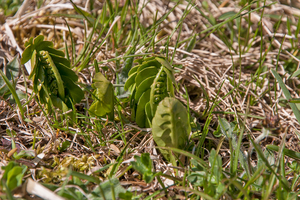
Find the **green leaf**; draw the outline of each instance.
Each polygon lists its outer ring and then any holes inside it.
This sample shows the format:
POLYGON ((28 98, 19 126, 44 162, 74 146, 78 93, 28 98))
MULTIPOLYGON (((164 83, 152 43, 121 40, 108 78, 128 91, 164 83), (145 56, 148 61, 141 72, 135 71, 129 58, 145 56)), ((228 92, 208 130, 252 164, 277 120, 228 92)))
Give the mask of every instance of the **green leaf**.
POLYGON ((1 168, 5 170, 3 176, 1 180, 6 180, 6 184, 11 191, 22 184, 22 179, 27 169, 27 166, 24 165, 20 166, 16 163, 15 162, 11 162, 5 167, 3 167, 1 168))
POLYGON ((134 72, 134 73, 130 75, 126 82, 124 86, 124 90, 126 90, 127 91, 131 85, 133 85, 135 83, 135 79, 137 74, 137 72, 134 72))
MULTIPOLYGON (((286 149, 288 148, 283 148, 283 151, 284 155, 288 156, 289 157, 297 160, 300 161, 300 153, 292 150, 286 149)), ((277 152, 279 151, 279 147, 274 145, 268 145, 266 146, 268 150, 269 149, 273 151, 277 151, 277 152)))
POLYGON ((70 145, 71 143, 67 140, 65 141, 60 145, 62 146, 58 146, 58 150, 61 152, 65 151, 70 145))
POLYGON ((132 200, 133 195, 132 192, 128 191, 124 192, 126 193, 121 193, 119 194, 119 198, 125 200, 132 200))
POLYGON ((38 45, 42 42, 44 41, 44 36, 42 35, 38 35, 37 37, 33 39, 33 44, 37 46, 38 45))
POLYGON ((68 77, 62 76, 62 78, 64 82, 64 84, 68 94, 70 95, 72 100, 73 100, 74 103, 80 103, 84 96, 84 93, 81 88, 77 85, 68 77))
POLYGON ((96 89, 93 93, 95 97, 94 96, 94 101, 91 106, 89 110, 89 112, 92 116, 96 115, 99 116, 103 116, 111 112, 113 112, 114 106, 114 91, 113 86, 100 72, 95 74, 95 76, 93 80, 94 82, 92 86, 96 89))
POLYGON ((59 56, 51 53, 48 54, 50 55, 52 59, 55 64, 58 63, 60 63, 68 68, 70 68, 70 64, 69 60, 68 60, 64 57, 59 56))
POLYGON ((160 65, 162 65, 168 69, 168 70, 172 71, 173 69, 171 65, 164 59, 159 57, 154 58, 162 64, 160 65))
POLYGON ((37 53, 35 49, 32 53, 31 60, 31 69, 32 67, 31 72, 28 78, 28 79, 32 79, 32 76, 36 74, 37 70, 37 63, 38 65, 37 58, 37 53))
POLYGON ((59 72, 62 77, 63 80, 65 79, 63 77, 67 77, 73 81, 75 82, 78 81, 78 77, 76 73, 72 70, 65 66, 60 63, 56 63, 56 66, 59 72))
POLYGON ((59 96, 63 101, 65 98, 65 93, 64 84, 62 80, 61 76, 57 68, 48 52, 44 51, 43 50, 43 54, 48 57, 47 58, 49 62, 49 66, 51 67, 51 71, 52 70, 54 75, 57 82, 58 92, 59 96))
POLYGON ((149 77, 142 81, 138 87, 137 85, 135 96, 135 101, 138 101, 142 94, 150 88, 151 88, 151 84, 152 85, 155 78, 155 76, 150 76, 152 77, 149 77))
MULTIPOLYGON (((133 63, 134 57, 130 57, 125 60, 123 65, 122 70, 118 75, 119 84, 125 84, 127 80, 129 75, 128 74, 132 67, 133 63)), ((122 94, 126 93, 124 88, 118 88, 118 95, 122 95, 122 94)))
POLYGON ((43 50, 48 47, 52 47, 53 46, 53 42, 49 41, 43 41, 41 42, 37 45, 38 44, 34 43, 34 46, 38 53, 39 52, 43 50))
POLYGON ((0 74, 2 78, 6 84, 12 94, 14 99, 17 104, 21 114, 22 119, 24 120, 25 115, 24 110, 21 103, 19 98, 16 92, 15 88, 5 75, 2 71, 3 70, 0 70, 0 74))
POLYGON ((34 47, 33 44, 28 44, 30 45, 26 47, 22 55, 21 62, 21 64, 25 64, 26 63, 31 59, 33 51, 34 51, 34 47))
POLYGON ((144 69, 151 67, 156 67, 158 70, 161 66, 161 64, 154 59, 156 58, 151 58, 151 60, 145 61, 140 65, 137 66, 139 66, 137 70, 137 72, 139 72, 143 70, 144 69))
MULTIPOLYGON (((276 79, 277 79, 278 82, 287 100, 291 100, 292 98, 288 90, 282 80, 278 73, 273 69, 271 69, 271 71, 276 79)), ((300 112, 295 104, 296 103, 289 103, 289 104, 292 109, 292 111, 293 111, 298 122, 299 124, 300 122, 300 112)))
MULTIPOLYGON (((161 147, 171 147, 181 149, 183 149, 187 143, 189 134, 191 130, 188 113, 186 109, 178 99, 167 97, 158 104, 157 110, 152 121, 152 128, 153 138, 157 145, 161 147)), ((166 159, 170 160, 170 156, 168 151, 161 149, 162 154, 164 155, 166 159)))
POLYGON ((141 83, 143 81, 147 78, 151 76, 155 76, 158 72, 158 69, 157 68, 153 66, 154 67, 149 67, 142 70, 138 72, 138 73, 135 79, 136 86, 138 87, 141 83))
POLYGON ((45 47, 44 50, 49 52, 49 54, 54 55, 61 57, 65 57, 65 53, 63 51, 54 49, 55 48, 49 47, 45 47))
POLYGON ((33 44, 33 37, 32 37, 27 41, 25 43, 25 47, 27 47, 32 44, 33 44))
POLYGON ((132 67, 128 73, 128 76, 130 76, 134 73, 137 72, 137 71, 140 66, 141 65, 137 65, 133 67, 132 67))
POLYGON ((53 105, 57 108, 58 108, 63 112, 67 112, 69 109, 67 105, 66 105, 64 101, 62 101, 62 99, 54 95, 51 95, 50 97, 53 105))
POLYGON ((20 72, 20 64, 16 55, 8 64, 7 62, 6 69, 6 75, 9 80, 12 80, 18 77, 20 72))
MULTIPOLYGON (((11 82, 15 82, 15 80, 19 75, 20 63, 18 62, 17 55, 13 60, 8 63, 7 62, 6 69, 6 75, 7 79, 11 82)), ((5 95, 5 99, 10 93, 9 91, 8 93, 9 88, 6 84, 4 79, 1 76, 0 78, 0 95, 3 96, 5 95)))
POLYGON ((153 171, 153 167, 151 158, 149 153, 142 153, 140 157, 136 155, 134 157, 136 161, 132 161, 131 163, 134 169, 138 171, 142 176, 146 183, 151 183, 154 178, 156 174, 153 171))
POLYGON ((237 13, 233 11, 229 11, 229 12, 224 13, 220 16, 219 17, 218 19, 220 20, 224 20, 228 18, 234 17, 237 13))
POLYGON ((120 193, 125 193, 126 191, 121 185, 118 179, 117 178, 113 178, 102 183, 93 190, 93 192, 88 195, 88 199, 102 200, 107 199, 105 200, 112 199, 118 199, 120 193))
POLYGON ((145 127, 146 123, 146 118, 145 107, 149 100, 150 96, 150 89, 149 89, 143 93, 140 98, 137 104, 137 107, 135 120, 138 125, 138 126, 143 127, 145 127))

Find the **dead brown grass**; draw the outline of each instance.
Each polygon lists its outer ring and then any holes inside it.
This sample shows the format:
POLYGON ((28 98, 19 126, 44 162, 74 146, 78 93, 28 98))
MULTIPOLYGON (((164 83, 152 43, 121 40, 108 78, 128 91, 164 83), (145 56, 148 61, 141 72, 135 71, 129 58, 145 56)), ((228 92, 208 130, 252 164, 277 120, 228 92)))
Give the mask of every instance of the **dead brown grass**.
MULTIPOLYGON (((264 8, 264 15, 261 20, 261 11, 252 13, 250 25, 244 19, 240 22, 244 28, 250 26, 250 35, 258 29, 262 29, 263 37, 259 35, 254 39, 249 51, 241 55, 236 51, 230 50, 220 37, 219 32, 214 32, 205 38, 206 33, 197 36, 196 47, 190 52, 186 52, 183 45, 177 49, 173 63, 184 66, 177 75, 176 80, 181 83, 181 93, 185 92, 184 86, 186 86, 190 97, 190 108, 201 115, 206 109, 206 99, 199 83, 205 88, 210 100, 210 106, 215 102, 211 100, 221 101, 214 111, 227 111, 235 114, 213 114, 213 119, 208 136, 216 145, 221 141, 213 136, 213 132, 216 128, 218 116, 226 118, 230 121, 245 122, 245 141, 242 148, 246 153, 250 146, 247 138, 249 134, 254 139, 261 135, 260 129, 263 119, 268 115, 278 115, 280 120, 277 126, 283 129, 270 139, 266 139, 261 146, 272 143, 279 144, 286 133, 286 148, 300 152, 299 124, 290 108, 281 106, 278 98, 284 98, 283 93, 270 72, 278 64, 278 72, 283 78, 293 98, 299 98, 299 78, 288 79, 288 75, 284 66, 287 59, 299 65, 299 53, 291 50, 291 40, 298 36, 288 34, 286 23, 288 17, 292 22, 297 23, 300 10, 292 5, 286 5, 286 2, 280 2, 264 8), (263 64, 266 68, 265 79, 250 81, 259 65, 260 56, 267 52, 263 64), (279 20, 266 16, 281 15, 281 23, 277 31, 273 29, 279 20), (234 80, 236 87, 232 93, 224 98, 226 94, 234 88, 231 80, 234 80), (255 118, 249 117, 245 119, 241 114, 257 116, 255 118), (249 105, 250 96, 255 100, 255 104, 249 105), (263 81, 263 86, 257 85, 258 81, 263 81), (260 44, 263 38, 263 46, 260 44)), ((15 106, 6 101, 2 100, 0 114, 0 149, 11 150, 11 138, 6 134, 6 130, 14 130, 17 134, 15 138, 18 149, 31 149, 34 131, 38 131, 35 150, 37 154, 43 153, 44 157, 37 163, 31 160, 18 160, 32 169, 32 178, 36 178, 36 174, 44 173, 41 167, 57 171, 62 170, 58 167, 51 169, 50 165, 55 157, 61 161, 68 156, 77 160, 81 160, 83 156, 94 157, 84 171, 89 174, 108 163, 115 162, 125 144, 122 140, 117 140, 104 146, 95 147, 96 154, 88 147, 84 145, 84 137, 79 134, 79 129, 73 129, 74 134, 58 130, 53 130, 43 114, 34 101, 28 107, 27 117, 32 121, 23 123, 15 106), (58 153, 56 145, 68 139, 71 143, 71 148, 63 153, 58 153)), ((74 13, 72 5, 64 1, 46 2, 39 10, 32 1, 26 8, 24 12, 13 18, 7 18, 6 23, 1 26, 0 38, 1 46, 0 54, 4 65, 17 54, 21 54, 24 49, 24 42, 30 38, 41 34, 45 36, 47 40, 53 41, 57 48, 65 46, 63 40, 67 40, 70 45, 70 37, 64 21, 52 15, 56 13, 74 13)), ((123 186, 127 187, 132 186, 134 191, 151 193, 159 188, 159 184, 155 181, 148 185, 141 181, 140 176, 132 171, 122 174, 135 156, 148 151, 152 157, 155 169, 169 175, 174 175, 173 167, 166 163, 157 151, 148 129, 141 129, 129 123, 125 128, 126 132, 125 136, 129 142, 130 152, 126 153, 122 166, 117 173, 123 186)), ((186 39, 194 33, 207 29, 208 20, 197 13, 196 9, 192 9, 184 21, 180 41, 186 39)), ((143 10, 140 20, 143 25, 148 26, 153 23, 153 16, 157 10, 159 18, 176 4, 172 2, 153 0, 148 3, 143 10)), ((223 1, 226 3, 220 4, 212 0, 207 2, 209 8, 215 19, 227 12, 232 11, 238 12, 240 8, 235 1, 223 1)), ((183 2, 171 14, 162 27, 165 34, 171 34, 188 3, 183 2)), ((78 20, 73 19, 68 22, 72 29, 79 51, 84 41, 84 25, 78 20)), ((109 140, 117 130, 113 124, 108 124, 102 131, 104 141, 109 140)), ((224 159, 224 168, 226 166, 230 153, 226 139, 222 146, 220 153, 224 159)), ((103 61, 114 57, 114 53, 103 47, 97 58, 103 61)), ((0 152, 0 166, 5 166, 11 158, 5 152, 0 152)), ((81 80, 90 84, 92 74, 83 73, 81 80)), ((102 143, 93 135, 98 133, 91 133, 92 143, 102 143)), ((18 82, 18 88, 23 88, 24 80, 21 76, 18 82)), ((173 36, 172 44, 174 45, 178 36, 178 31, 173 36)), ((94 9, 102 9, 102 4, 100 0, 94 9)), ((116 65, 112 62, 104 64, 114 69, 116 65)), ((231 44, 234 49, 238 49, 239 43, 235 42, 231 44)), ((171 185, 172 181, 166 179, 164 184, 171 185)), ((296 31, 296 26, 291 26, 292 34, 296 31)), ((227 29, 223 36, 231 37, 227 29)), ((79 1, 78 5, 83 7, 87 6, 79 1)), ((200 8, 203 2, 196 1, 200 8)), ((174 49, 171 45, 169 50, 171 54, 174 49)), ((157 44, 156 49, 165 48, 157 44)), ((180 191, 173 189, 180 197, 180 191)), ((182 178, 183 173, 180 172, 178 178, 182 178)), ((267 1, 267 5, 274 1, 267 1)), ((112 73, 112 82, 115 77, 112 73)), ((286 158, 287 163, 291 158, 286 158)), ((104 173, 102 179, 106 179, 104 173)), ((179 98, 185 102, 184 98, 179 98)))

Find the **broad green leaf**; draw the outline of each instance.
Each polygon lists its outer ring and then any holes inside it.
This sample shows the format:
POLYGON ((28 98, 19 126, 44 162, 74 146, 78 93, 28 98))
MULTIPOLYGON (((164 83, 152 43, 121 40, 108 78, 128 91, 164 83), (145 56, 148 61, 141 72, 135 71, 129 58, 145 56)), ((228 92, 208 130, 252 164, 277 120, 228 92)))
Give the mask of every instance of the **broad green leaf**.
POLYGON ((222 160, 220 156, 220 155, 217 154, 215 149, 212 149, 210 152, 209 160, 212 172, 212 173, 214 176, 216 182, 214 183, 219 183, 222 179, 223 178, 222 175, 222 160))
MULTIPOLYGON (((15 80, 19 75, 20 63, 18 61, 17 56, 13 58, 13 60, 8 63, 7 64, 5 68, 2 69, 6 69, 5 75, 6 73, 6 77, 11 83, 14 82, 15 82, 15 80)), ((9 89, 8 85, 6 85, 5 81, 0 75, 0 96, 3 96, 5 99, 12 93, 7 91, 9 91, 9 89)))
POLYGON ((14 99, 17 104, 21 114, 21 116, 24 120, 25 116, 24 110, 23 108, 19 98, 16 92, 15 88, 12 83, 8 79, 2 71, 3 70, 0 70, 0 74, 5 83, 9 89, 14 99))
POLYGON ((138 87, 136 89, 135 97, 135 101, 138 101, 141 95, 150 88, 151 88, 151 84, 152 85, 155 78, 155 76, 150 76, 152 77, 149 77, 142 81, 138 87))
POLYGON ((66 105, 64 101, 62 101, 62 99, 54 95, 51 95, 50 97, 53 105, 58 108, 63 112, 67 112, 69 109, 67 105, 66 105))
POLYGON ((48 47, 53 47, 53 42, 49 41, 43 41, 38 44, 34 43, 34 46, 37 51, 38 52, 43 50, 48 47))
POLYGON ((49 47, 45 47, 44 50, 49 52, 49 54, 58 56, 63 57, 65 57, 65 53, 63 51, 54 49, 55 48, 49 47))
POLYGON ((143 93, 140 98, 137 104, 137 107, 135 120, 138 125, 138 126, 143 127, 145 127, 146 123, 146 120, 145 107, 149 100, 150 96, 150 89, 149 89, 143 93))
POLYGON ((56 66, 59 72, 62 77, 63 80, 65 79, 63 77, 67 77, 73 81, 75 82, 78 81, 78 77, 76 73, 72 70, 69 68, 65 66, 60 63, 56 63, 56 66))
POLYGON ((139 66, 137 70, 137 72, 139 72, 147 68, 152 67, 160 68, 161 66, 161 64, 154 59, 146 62, 144 62, 140 65, 139 66))
POLYGON ((126 82, 124 86, 124 90, 126 90, 127 91, 131 85, 133 85, 135 83, 135 79, 137 74, 137 72, 134 72, 134 73, 130 75, 126 82))
MULTIPOLYGON (((167 97, 158 104, 157 110, 152 121, 152 130, 153 138, 157 145, 161 147, 171 147, 181 149, 183 149, 187 143, 189 134, 191 130, 188 114, 186 109, 180 101, 174 98, 167 97)), ((170 160, 170 156, 168 151, 161 149, 162 153, 166 159, 170 160)))
POLYGON ((37 70, 37 64, 38 66, 37 57, 37 53, 35 49, 32 53, 31 60, 31 66, 32 70, 28 78, 31 79, 34 74, 36 74, 37 70))
POLYGON ((58 63, 60 63, 69 68, 70 68, 70 64, 69 60, 68 60, 64 57, 59 56, 54 54, 49 53, 49 55, 50 55, 52 59, 55 64, 58 63))
MULTIPOLYGON (((131 70, 133 65, 133 61, 134 57, 130 57, 125 60, 123 65, 122 70, 121 72, 117 74, 118 76, 118 84, 125 84, 127 80, 129 75, 128 74, 130 70, 131 70)), ((120 95, 122 95, 126 93, 124 87, 119 87, 117 90, 117 94, 120 95)))
POLYGON ((20 64, 16 55, 8 64, 7 62, 6 69, 6 75, 9 80, 12 80, 18 77, 20 72, 20 64))
POLYGON ((140 157, 136 155, 134 157, 136 161, 132 161, 131 163, 134 169, 138 171, 142 176, 146 183, 151 183, 153 179, 154 179, 156 174, 153 171, 153 167, 151 158, 149 153, 142 153, 140 157))
POLYGON ((64 81, 65 86, 68 93, 71 97, 75 104, 76 103, 80 103, 80 102, 83 98, 84 97, 84 93, 81 88, 77 85, 68 77, 62 76, 62 78, 64 81))
POLYGON ((140 66, 141 65, 137 65, 133 67, 132 67, 128 73, 128 76, 130 76, 134 73, 137 72, 137 71, 140 66))
POLYGON ((158 69, 155 67, 150 67, 146 68, 138 72, 136 78, 135 77, 135 82, 137 86, 138 87, 142 81, 143 81, 147 78, 151 76, 155 76, 158 72, 158 69))
POLYGON ((27 41, 25 43, 25 47, 27 47, 32 44, 33 44, 33 37, 32 37, 27 41))
POLYGON ((39 35, 33 39, 33 43, 34 45, 38 45, 44 41, 44 36, 43 35, 39 35))
POLYGON ((119 75, 120 84, 124 84, 128 78, 129 74, 129 72, 132 68, 133 62, 134 57, 130 57, 128 58, 124 61, 124 62, 121 73, 119 75))
POLYGON ((25 64, 26 63, 31 59, 33 51, 34 51, 34 47, 33 44, 29 44, 25 49, 22 55, 21 62, 21 64, 25 64))
POLYGON ((6 180, 6 184, 11 191, 22 184, 22 179, 27 169, 27 166, 23 165, 19 166, 17 163, 13 162, 9 162, 9 163, 7 166, 3 167, 4 171, 4 173, 2 177, 0 185, 1 185, 2 181, 2 180, 6 180))
POLYGON ((92 115, 103 116, 111 112, 113 112, 114 106, 114 91, 112 83, 110 82, 109 82, 100 72, 95 74, 95 76, 93 80, 94 82, 92 86, 96 89, 93 93, 95 96, 94 101, 91 106, 89 110, 90 114, 92 115))

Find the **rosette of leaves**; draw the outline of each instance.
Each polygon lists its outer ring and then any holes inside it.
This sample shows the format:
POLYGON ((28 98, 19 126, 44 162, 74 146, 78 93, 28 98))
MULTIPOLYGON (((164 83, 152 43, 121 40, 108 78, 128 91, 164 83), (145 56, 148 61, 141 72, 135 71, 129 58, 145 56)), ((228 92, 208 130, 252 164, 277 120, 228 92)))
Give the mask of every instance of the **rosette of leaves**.
MULTIPOLYGON (((153 138, 156 143, 159 147, 170 147, 180 149, 184 149, 187 143, 189 134, 191 130, 190 124, 189 115, 186 108, 180 101, 175 98, 171 97, 166 97, 160 102, 158 106, 152 122, 152 130, 153 138)), ((173 162, 172 155, 170 151, 164 149, 160 149, 161 152, 166 159, 173 162)))
POLYGON ((132 119, 141 127, 150 127, 151 125, 152 119, 156 111, 157 106, 161 100, 162 100, 166 97, 174 97, 174 91, 173 82, 176 87, 172 66, 165 60, 161 57, 149 57, 151 58, 140 59, 136 61, 140 64, 135 66, 129 71, 128 75, 128 79, 125 84, 124 89, 126 90, 130 89, 131 93, 131 97, 132 119))
POLYGON ((65 112, 72 108, 75 103, 79 103, 85 95, 79 86, 74 83, 78 81, 78 77, 75 72, 71 70, 69 60, 65 58, 64 52, 53 48, 53 43, 49 41, 44 41, 44 36, 40 35, 35 38, 30 38, 28 42, 25 43, 25 49, 22 55, 21 64, 24 64, 30 60, 31 60, 31 64, 32 70, 28 78, 33 80, 33 89, 34 93, 38 95, 39 101, 43 104, 47 104, 48 110, 51 112, 52 104, 56 107, 65 112))

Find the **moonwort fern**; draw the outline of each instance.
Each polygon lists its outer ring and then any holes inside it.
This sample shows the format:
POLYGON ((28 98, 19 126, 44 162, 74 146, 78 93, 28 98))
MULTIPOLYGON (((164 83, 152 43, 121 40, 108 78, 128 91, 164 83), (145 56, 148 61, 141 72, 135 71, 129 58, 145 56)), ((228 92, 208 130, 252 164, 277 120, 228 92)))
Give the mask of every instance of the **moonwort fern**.
MULTIPOLYGON (((131 89, 131 97, 132 117, 140 127, 151 127, 152 129, 153 138, 157 145, 161 147, 184 148, 187 143, 189 134, 191 130, 190 125, 189 115, 184 105, 174 97, 174 84, 176 86, 172 67, 166 60, 161 57, 153 57, 137 60, 139 64, 132 68, 129 72, 129 77, 124 86, 125 90, 131 89)), ((175 158, 169 150, 160 149, 166 159, 174 163, 175 162, 175 158)))
POLYGON ((64 112, 70 109, 72 109, 74 104, 80 102, 84 96, 83 92, 79 86, 74 83, 78 81, 78 77, 75 72, 71 70, 69 60, 65 58, 64 52, 53 48, 53 43, 49 41, 44 41, 44 36, 40 35, 35 38, 31 38, 28 42, 24 43, 26 48, 22 55, 21 63, 24 64, 30 60, 31 60, 31 64, 32 70, 28 78, 33 80, 33 89, 34 93, 38 96, 40 102, 47 105, 47 110, 50 111, 52 110, 52 105, 60 109, 64 112))
POLYGON ((152 119, 156 111, 157 106, 160 101, 166 97, 174 97, 174 89, 173 82, 176 86, 172 68, 162 57, 151 57, 147 58, 138 60, 139 64, 133 67, 128 73, 129 77, 125 84, 124 89, 126 90, 130 89, 131 93, 131 97, 132 119, 141 127, 150 127, 151 125, 152 119))

